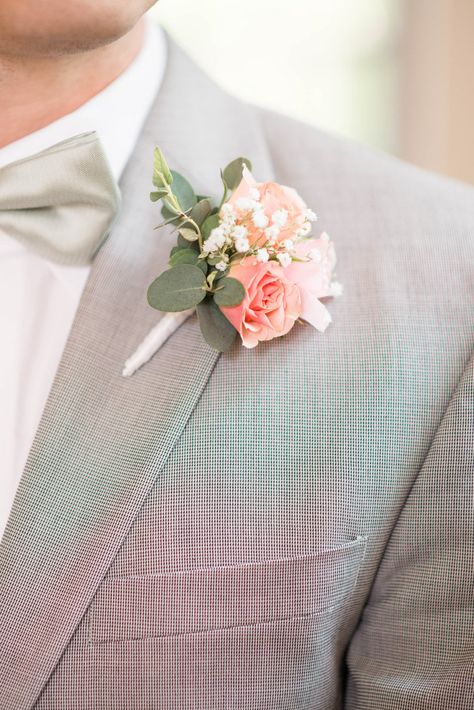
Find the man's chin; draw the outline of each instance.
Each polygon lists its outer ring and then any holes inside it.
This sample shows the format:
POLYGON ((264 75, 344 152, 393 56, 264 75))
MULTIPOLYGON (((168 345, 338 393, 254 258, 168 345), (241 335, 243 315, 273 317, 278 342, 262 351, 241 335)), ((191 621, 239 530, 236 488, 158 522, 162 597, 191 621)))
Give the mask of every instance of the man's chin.
MULTIPOLYGON (((121 3, 106 11, 97 4, 95 12, 81 13, 70 10, 62 19, 56 16, 53 22, 44 17, 37 23, 29 22, 21 23, 21 28, 16 30, 17 23, 6 23, 0 33, 0 54, 13 57, 49 57, 71 55, 93 50, 111 44, 130 32, 142 17, 146 10, 154 4, 154 0, 144 0, 140 2, 121 3)), ((0 27, 2 13, 0 9, 0 27)))

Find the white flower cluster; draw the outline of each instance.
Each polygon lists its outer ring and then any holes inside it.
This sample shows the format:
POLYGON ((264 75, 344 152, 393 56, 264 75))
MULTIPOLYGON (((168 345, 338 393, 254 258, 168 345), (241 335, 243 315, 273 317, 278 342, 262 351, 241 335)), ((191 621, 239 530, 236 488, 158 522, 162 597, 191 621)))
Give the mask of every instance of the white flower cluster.
POLYGON ((220 226, 213 229, 210 234, 208 238, 204 241, 202 249, 204 253, 209 254, 220 250, 225 245, 226 241, 226 236, 223 228, 220 226))
POLYGON ((240 253, 244 253, 248 251, 250 247, 249 241, 247 235, 248 235, 248 231, 246 227, 241 225, 235 225, 232 230, 232 238, 233 236, 236 251, 240 253))
POLYGON ((251 220, 254 226, 260 229, 264 229, 269 225, 269 220, 260 201, 260 195, 258 189, 254 188, 250 188, 248 197, 239 198, 236 202, 236 206, 238 210, 251 220))
POLYGON ((277 258, 280 264, 283 268, 285 268, 291 264, 292 260, 292 259, 291 255, 287 252, 280 252, 277 254, 277 258))
POLYGON ((304 221, 303 223, 296 232, 295 237, 297 239, 303 239, 309 235, 312 228, 311 223, 317 221, 317 216, 314 211, 308 208, 304 213, 304 221))
MULTIPOLYGON (((316 214, 310 208, 305 211, 303 224, 295 230, 293 239, 286 238, 282 241, 278 241, 282 230, 288 229, 289 215, 288 209, 281 208, 274 211, 270 218, 265 212, 260 196, 260 191, 255 187, 251 187, 247 196, 239 198, 234 205, 225 202, 221 208, 219 225, 212 230, 209 236, 203 243, 203 253, 207 256, 220 257, 220 261, 215 264, 215 268, 221 271, 225 271, 229 262, 229 252, 245 255, 254 254, 258 263, 265 263, 271 259, 277 260, 283 268, 290 265, 294 257, 295 242, 308 236, 311 231, 311 223, 317 219, 316 214), (258 239, 259 245, 252 249, 249 238, 249 231, 252 227, 262 231, 262 238, 258 239)), ((317 255, 309 257, 317 260, 317 255)))
MULTIPOLYGON (((211 254, 230 247, 234 248, 238 253, 246 253, 250 248, 248 237, 248 231, 246 227, 240 224, 236 224, 237 219, 237 215, 232 205, 226 202, 221 209, 221 221, 218 227, 214 228, 207 239, 203 242, 203 252, 206 254, 211 254)), ((220 270, 225 270, 222 266, 220 270)))
POLYGON ((276 258, 282 267, 286 267, 290 265, 292 261, 292 255, 286 251, 280 251, 270 248, 263 247, 256 250, 256 258, 257 262, 264 263, 268 262, 271 257, 276 257, 276 258))

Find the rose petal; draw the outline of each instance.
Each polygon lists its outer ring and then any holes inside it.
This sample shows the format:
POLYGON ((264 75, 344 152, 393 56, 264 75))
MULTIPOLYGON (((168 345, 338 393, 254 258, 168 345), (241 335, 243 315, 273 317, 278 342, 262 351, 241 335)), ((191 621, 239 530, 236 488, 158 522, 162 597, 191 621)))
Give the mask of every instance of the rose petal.
POLYGON ((309 323, 320 332, 324 332, 332 320, 328 310, 313 294, 304 289, 300 289, 301 295, 302 308, 300 317, 309 323))

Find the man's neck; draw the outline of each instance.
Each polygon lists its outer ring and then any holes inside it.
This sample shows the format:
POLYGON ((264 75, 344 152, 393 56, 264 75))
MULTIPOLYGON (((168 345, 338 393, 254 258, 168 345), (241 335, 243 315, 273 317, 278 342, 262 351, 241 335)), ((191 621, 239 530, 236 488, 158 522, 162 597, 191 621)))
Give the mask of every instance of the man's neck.
POLYGON ((0 122, 0 148, 47 125, 78 108, 102 90, 123 72, 133 60, 140 50, 143 41, 144 25, 143 19, 132 31, 112 44, 83 53, 61 56, 38 58, 31 60, 24 58, 0 57, 0 104, 2 108, 0 122))

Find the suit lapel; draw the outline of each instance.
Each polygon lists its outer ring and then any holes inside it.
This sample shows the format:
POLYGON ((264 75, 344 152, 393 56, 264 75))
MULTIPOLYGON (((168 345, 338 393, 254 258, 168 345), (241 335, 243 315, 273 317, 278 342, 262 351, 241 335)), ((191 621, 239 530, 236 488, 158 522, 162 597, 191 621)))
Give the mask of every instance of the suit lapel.
POLYGON ((114 231, 96 259, 69 338, 19 488, 0 549, 0 635, 2 642, 0 665, 0 706, 22 710, 31 707, 46 683, 169 454, 180 435, 210 375, 218 356, 201 339, 195 316, 187 321, 144 368, 131 378, 121 378, 122 365, 160 315, 146 305, 146 285, 166 266, 167 256, 175 238, 170 231, 152 231, 161 216, 148 200, 153 145, 158 142, 174 168, 186 173, 206 195, 220 191, 218 169, 242 152, 253 158, 259 173, 268 176, 271 170, 260 131, 252 112, 215 88, 171 42, 165 81, 122 181, 123 211, 114 231))

